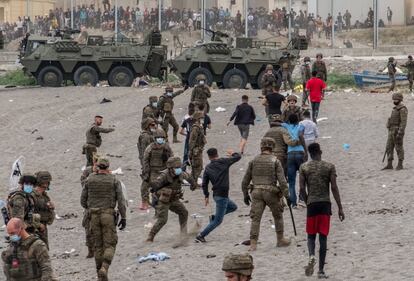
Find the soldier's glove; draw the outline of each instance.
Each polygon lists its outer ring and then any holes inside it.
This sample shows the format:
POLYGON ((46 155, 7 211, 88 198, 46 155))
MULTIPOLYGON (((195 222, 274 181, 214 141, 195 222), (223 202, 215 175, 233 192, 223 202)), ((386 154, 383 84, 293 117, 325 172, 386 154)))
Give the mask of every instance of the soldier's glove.
POLYGON ((124 230, 126 227, 126 219, 123 218, 123 220, 122 218, 118 224, 119 230, 124 230))
POLYGON ((244 202, 248 207, 250 205, 251 199, 249 195, 247 194, 245 195, 244 196, 244 202))

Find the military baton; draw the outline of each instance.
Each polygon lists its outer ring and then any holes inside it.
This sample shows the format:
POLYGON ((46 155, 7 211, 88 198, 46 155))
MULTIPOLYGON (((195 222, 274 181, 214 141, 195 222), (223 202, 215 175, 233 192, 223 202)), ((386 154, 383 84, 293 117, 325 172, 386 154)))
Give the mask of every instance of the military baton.
POLYGON ((289 209, 291 217, 293 227, 294 231, 294 235, 297 236, 297 234, 295 222, 292 210, 291 205, 287 206, 289 207, 289 209))

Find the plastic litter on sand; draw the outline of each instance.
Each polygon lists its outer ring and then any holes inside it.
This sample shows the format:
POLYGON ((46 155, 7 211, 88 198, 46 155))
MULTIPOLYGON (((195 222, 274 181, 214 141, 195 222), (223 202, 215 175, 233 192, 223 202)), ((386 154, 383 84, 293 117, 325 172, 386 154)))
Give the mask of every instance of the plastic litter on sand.
POLYGON ((318 118, 317 121, 318 122, 324 121, 329 119, 326 117, 321 117, 323 118, 318 118))
POLYGON ((124 173, 123 174, 122 170, 120 166, 118 169, 112 171, 111 173, 117 175, 123 175, 124 173))
POLYGON ((214 110, 217 112, 225 112, 226 110, 227 109, 220 107, 218 107, 214 110))
POLYGON ((170 259, 170 256, 163 252, 155 253, 157 252, 152 252, 147 255, 139 258, 138 261, 140 263, 142 263, 148 261, 163 261, 167 259, 170 259))

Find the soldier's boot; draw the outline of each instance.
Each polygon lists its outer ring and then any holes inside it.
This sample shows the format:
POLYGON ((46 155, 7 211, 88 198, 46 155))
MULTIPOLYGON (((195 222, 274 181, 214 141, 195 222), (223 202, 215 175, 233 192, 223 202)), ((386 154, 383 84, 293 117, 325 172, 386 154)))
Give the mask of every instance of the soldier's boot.
POLYGON ((256 251, 257 249, 257 240, 251 239, 250 242, 250 246, 249 251, 256 251))
POLYGON ((181 143, 181 141, 179 141, 176 134, 174 134, 173 137, 173 143, 181 143))
POLYGON ((150 232, 146 240, 147 243, 153 243, 155 235, 154 233, 150 232))
POLYGON ((94 248, 92 246, 88 246, 88 253, 86 257, 87 259, 95 257, 94 256, 94 248))
POLYGON ((393 169, 392 160, 388 160, 388 161, 387 165, 381 170, 393 169))
POLYGON ((98 272, 98 277, 101 278, 102 281, 108 281, 108 274, 109 264, 105 262, 104 261, 101 267, 98 272))
POLYGON ((396 168, 396 170, 402 170, 403 168, 403 160, 398 160, 398 164, 396 168))
POLYGON ((284 233, 282 232, 277 232, 277 245, 275 246, 280 247, 286 247, 290 245, 291 243, 290 239, 288 239, 284 237, 284 233))

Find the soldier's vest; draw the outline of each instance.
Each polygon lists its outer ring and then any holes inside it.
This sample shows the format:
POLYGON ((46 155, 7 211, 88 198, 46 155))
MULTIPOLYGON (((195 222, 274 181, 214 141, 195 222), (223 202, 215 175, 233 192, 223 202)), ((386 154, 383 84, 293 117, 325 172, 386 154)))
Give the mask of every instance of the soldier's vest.
MULTIPOLYGON (((17 198, 18 197, 23 197, 26 202, 26 204, 24 222, 30 225, 33 223, 33 216, 35 212, 34 209, 34 201, 32 196, 20 190, 19 191, 15 191, 9 194, 7 201, 7 205, 8 217, 12 218, 13 200, 17 198)), ((30 232, 32 232, 35 230, 33 229, 26 229, 30 232)))
POLYGON ((398 105, 400 106, 396 106, 392 111, 391 117, 389 119, 389 126, 392 127, 396 127, 400 126, 401 120, 400 113, 399 111, 404 108, 406 108, 406 106, 404 105, 398 105))
POLYGON ((205 92, 204 86, 198 86, 195 88, 194 101, 200 103, 205 103, 207 100, 207 96, 205 92))
POLYGON ((2 254, 2 259, 4 263, 4 268, 6 275, 10 277, 13 280, 22 280, 27 281, 40 279, 42 277, 42 273, 36 260, 33 256, 33 252, 34 248, 38 243, 42 243, 40 239, 36 236, 33 235, 24 241, 22 241, 20 245, 10 245, 2 254))
POLYGON ((163 95, 162 97, 161 95, 162 102, 162 106, 161 110, 163 110, 165 112, 172 112, 174 105, 173 99, 174 98, 163 95))
POLYGON ((253 185, 276 185, 276 177, 275 173, 277 157, 273 155, 259 155, 253 160, 252 165, 252 181, 253 185))
MULTIPOLYGON (((157 193, 160 201, 166 203, 173 201, 178 200, 182 197, 183 193, 182 188, 183 180, 182 175, 178 177, 173 179, 173 181, 166 186, 160 189, 157 193)), ((163 174, 167 173, 170 171, 166 170, 165 170, 161 173, 163 174)), ((165 175, 161 175, 159 176, 163 176, 165 175)), ((170 177, 169 175, 166 177, 170 177)))
POLYGON ((270 89, 272 88, 275 83, 276 85, 277 80, 274 74, 268 75, 270 74, 265 74, 264 76, 264 80, 266 87, 266 88, 270 88, 270 89), (267 86, 266 83, 269 83, 267 86), (273 83, 270 83, 271 82, 273 83))
POLYGON ((198 132, 196 139, 196 140, 197 147, 199 147, 203 148, 206 143, 207 142, 204 134, 203 129, 201 125, 193 124, 192 127, 191 131, 198 132))
POLYGON ((143 120, 149 117, 152 118, 156 118, 157 114, 157 109, 156 109, 149 105, 148 105, 144 107, 142 111, 143 112, 142 116, 142 120, 143 120), (148 111, 151 113, 146 113, 148 111))
POLYGON ((412 61, 411 61, 407 63, 407 69, 410 74, 414 73, 414 62, 412 61))
POLYGON ((162 170, 166 169, 166 161, 168 160, 169 156, 170 155, 166 155, 167 153, 166 148, 163 146, 159 148, 155 148, 153 145, 150 154, 150 158, 149 162, 151 169, 162 170))
POLYGON ((92 127, 87 130, 86 135, 86 143, 89 144, 97 146, 95 147, 100 147, 102 143, 102 138, 99 133, 92 133, 92 129, 96 126, 95 123, 92 127))
POLYGON ((109 174, 98 174, 94 173, 89 176, 87 181, 88 193, 88 207, 91 208, 107 209, 111 209, 115 208, 116 204, 116 185, 115 187, 116 180, 116 176, 109 174))
POLYGON ((34 203, 34 212, 40 215, 40 222, 43 224, 47 224, 52 218, 53 220, 53 213, 49 208, 47 204, 47 203, 51 201, 49 196, 45 193, 43 195, 39 195, 34 193, 33 195, 34 203))
POLYGON ((273 150, 273 152, 277 155, 281 154, 285 155, 287 152, 287 146, 284 141, 283 136, 285 128, 284 130, 284 128, 280 126, 281 127, 272 127, 265 135, 265 137, 269 137, 275 140, 275 146, 273 150))
POLYGON ((292 114, 296 114, 298 117, 300 121, 301 119, 301 108, 299 106, 295 106, 292 110, 290 107, 287 107, 285 111, 283 113, 283 118, 285 122, 287 122, 290 115, 292 114))

